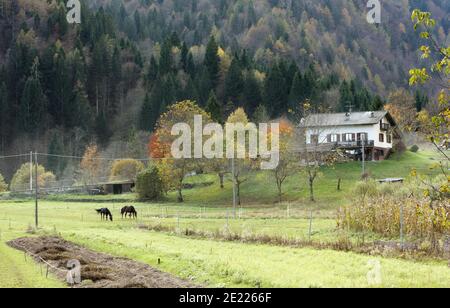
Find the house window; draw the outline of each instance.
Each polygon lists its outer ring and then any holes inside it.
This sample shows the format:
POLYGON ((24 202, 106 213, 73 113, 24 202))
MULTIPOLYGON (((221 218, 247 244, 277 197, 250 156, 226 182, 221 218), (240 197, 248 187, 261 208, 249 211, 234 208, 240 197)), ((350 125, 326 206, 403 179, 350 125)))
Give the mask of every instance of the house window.
POLYGON ((357 136, 357 141, 368 141, 368 134, 366 133, 358 133, 357 136))
POLYGON ((356 138, 355 134, 347 133, 348 134, 343 134, 343 141, 346 142, 350 142, 355 141, 355 136, 356 138))
POLYGON ((336 134, 332 134, 330 140, 333 144, 334 143, 338 142, 338 137, 340 137, 336 134))
POLYGON ((319 136, 317 135, 311 135, 311 144, 316 144, 316 146, 319 142, 319 136))
POLYGON ((379 134, 379 142, 384 143, 384 138, 385 140, 384 135, 384 134, 379 134))
POLYGON ((393 135, 389 134, 387 136, 387 143, 392 144, 392 136, 393 135))

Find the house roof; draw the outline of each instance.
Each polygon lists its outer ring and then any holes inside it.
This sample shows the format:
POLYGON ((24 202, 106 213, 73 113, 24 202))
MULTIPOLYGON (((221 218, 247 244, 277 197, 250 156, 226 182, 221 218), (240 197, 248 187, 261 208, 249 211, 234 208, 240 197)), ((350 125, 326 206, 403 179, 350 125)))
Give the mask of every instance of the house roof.
POLYGON ((390 121, 392 125, 396 125, 394 120, 390 114, 386 111, 375 111, 373 112, 369 111, 367 112, 338 113, 322 114, 313 114, 309 116, 302 120, 301 126, 306 127, 322 127, 337 126, 360 125, 371 125, 379 123, 382 119, 386 117, 390 121))

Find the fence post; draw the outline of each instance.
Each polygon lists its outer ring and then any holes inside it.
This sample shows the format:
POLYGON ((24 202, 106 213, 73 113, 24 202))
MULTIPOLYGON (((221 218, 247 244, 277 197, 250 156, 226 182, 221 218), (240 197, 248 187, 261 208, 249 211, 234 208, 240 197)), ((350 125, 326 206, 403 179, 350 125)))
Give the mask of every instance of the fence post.
POLYGON ((403 251, 404 245, 404 218, 403 205, 401 205, 400 208, 400 232, 401 248, 403 251))
POLYGON ((310 214, 309 229, 309 242, 311 242, 312 232, 312 228, 313 212, 311 208, 310 214))

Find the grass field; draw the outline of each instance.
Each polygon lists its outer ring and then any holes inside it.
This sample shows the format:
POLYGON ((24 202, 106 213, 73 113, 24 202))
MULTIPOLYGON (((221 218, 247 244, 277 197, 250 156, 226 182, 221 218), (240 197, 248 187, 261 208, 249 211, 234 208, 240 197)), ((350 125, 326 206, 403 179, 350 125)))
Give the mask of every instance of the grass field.
MULTIPOLYGON (((140 215, 137 222, 121 220, 118 213, 122 206, 133 200, 134 195, 124 195, 112 200, 105 196, 53 196, 40 202, 40 228, 37 235, 55 234, 92 249, 144 262, 163 270, 206 286, 235 287, 359 287, 370 286, 366 277, 370 268, 369 263, 374 260, 380 261, 382 268, 382 284, 372 287, 450 287, 450 270, 444 260, 413 260, 377 257, 349 252, 288 247, 225 241, 215 238, 184 236, 183 230, 188 229, 214 233, 227 231, 239 234, 250 234, 305 239, 309 234, 309 211, 313 209, 312 241, 334 242, 339 235, 334 217, 338 205, 346 202, 351 195, 351 187, 359 178, 360 164, 352 163, 325 170, 317 185, 318 204, 307 203, 307 193, 303 177, 292 178, 286 187, 289 192, 285 197, 291 201, 281 204, 273 204, 275 190, 264 185, 271 182, 264 173, 251 178, 243 190, 244 208, 239 212, 241 219, 233 220, 230 208, 230 185, 223 191, 216 186, 196 188, 186 191, 187 204, 178 204, 173 202, 174 195, 169 196, 167 202, 151 204, 134 202, 140 215), (114 222, 101 222, 94 209, 105 206, 110 208, 115 216, 114 222), (343 191, 337 192, 335 185, 338 174, 344 179, 343 191), (148 227, 166 227, 157 232, 142 229, 148 227), (181 231, 173 232, 166 229, 181 231)), ((0 230, 1 234, 0 253, 0 287, 57 287, 62 285, 53 279, 46 279, 42 277, 38 266, 31 261, 25 262, 23 254, 13 250, 4 244, 8 240, 23 236, 31 236, 25 232, 34 222, 34 204, 32 200, 1 200, 0 205, 0 230)), ((429 173, 428 164, 434 157, 429 153, 407 153, 400 158, 368 165, 375 178, 393 177, 406 177, 413 166, 429 173)), ((206 175, 188 180, 202 182, 214 180, 213 176, 206 175)), ((356 242, 360 234, 346 234, 356 242)), ((366 234, 366 240, 377 239, 376 235, 366 234)))

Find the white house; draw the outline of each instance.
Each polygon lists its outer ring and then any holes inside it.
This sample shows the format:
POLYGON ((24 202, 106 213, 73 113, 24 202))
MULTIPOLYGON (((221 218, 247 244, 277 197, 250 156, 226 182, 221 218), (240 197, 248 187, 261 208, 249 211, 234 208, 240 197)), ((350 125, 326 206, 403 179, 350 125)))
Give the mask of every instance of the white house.
POLYGON ((356 159, 362 159, 362 150, 364 147, 365 158, 369 160, 383 160, 388 157, 393 148, 394 138, 399 136, 396 123, 388 111, 376 111, 374 112, 359 112, 327 114, 314 114, 309 116, 302 120, 301 126, 304 132, 307 146, 310 147, 319 146, 323 148, 339 148, 356 159))

